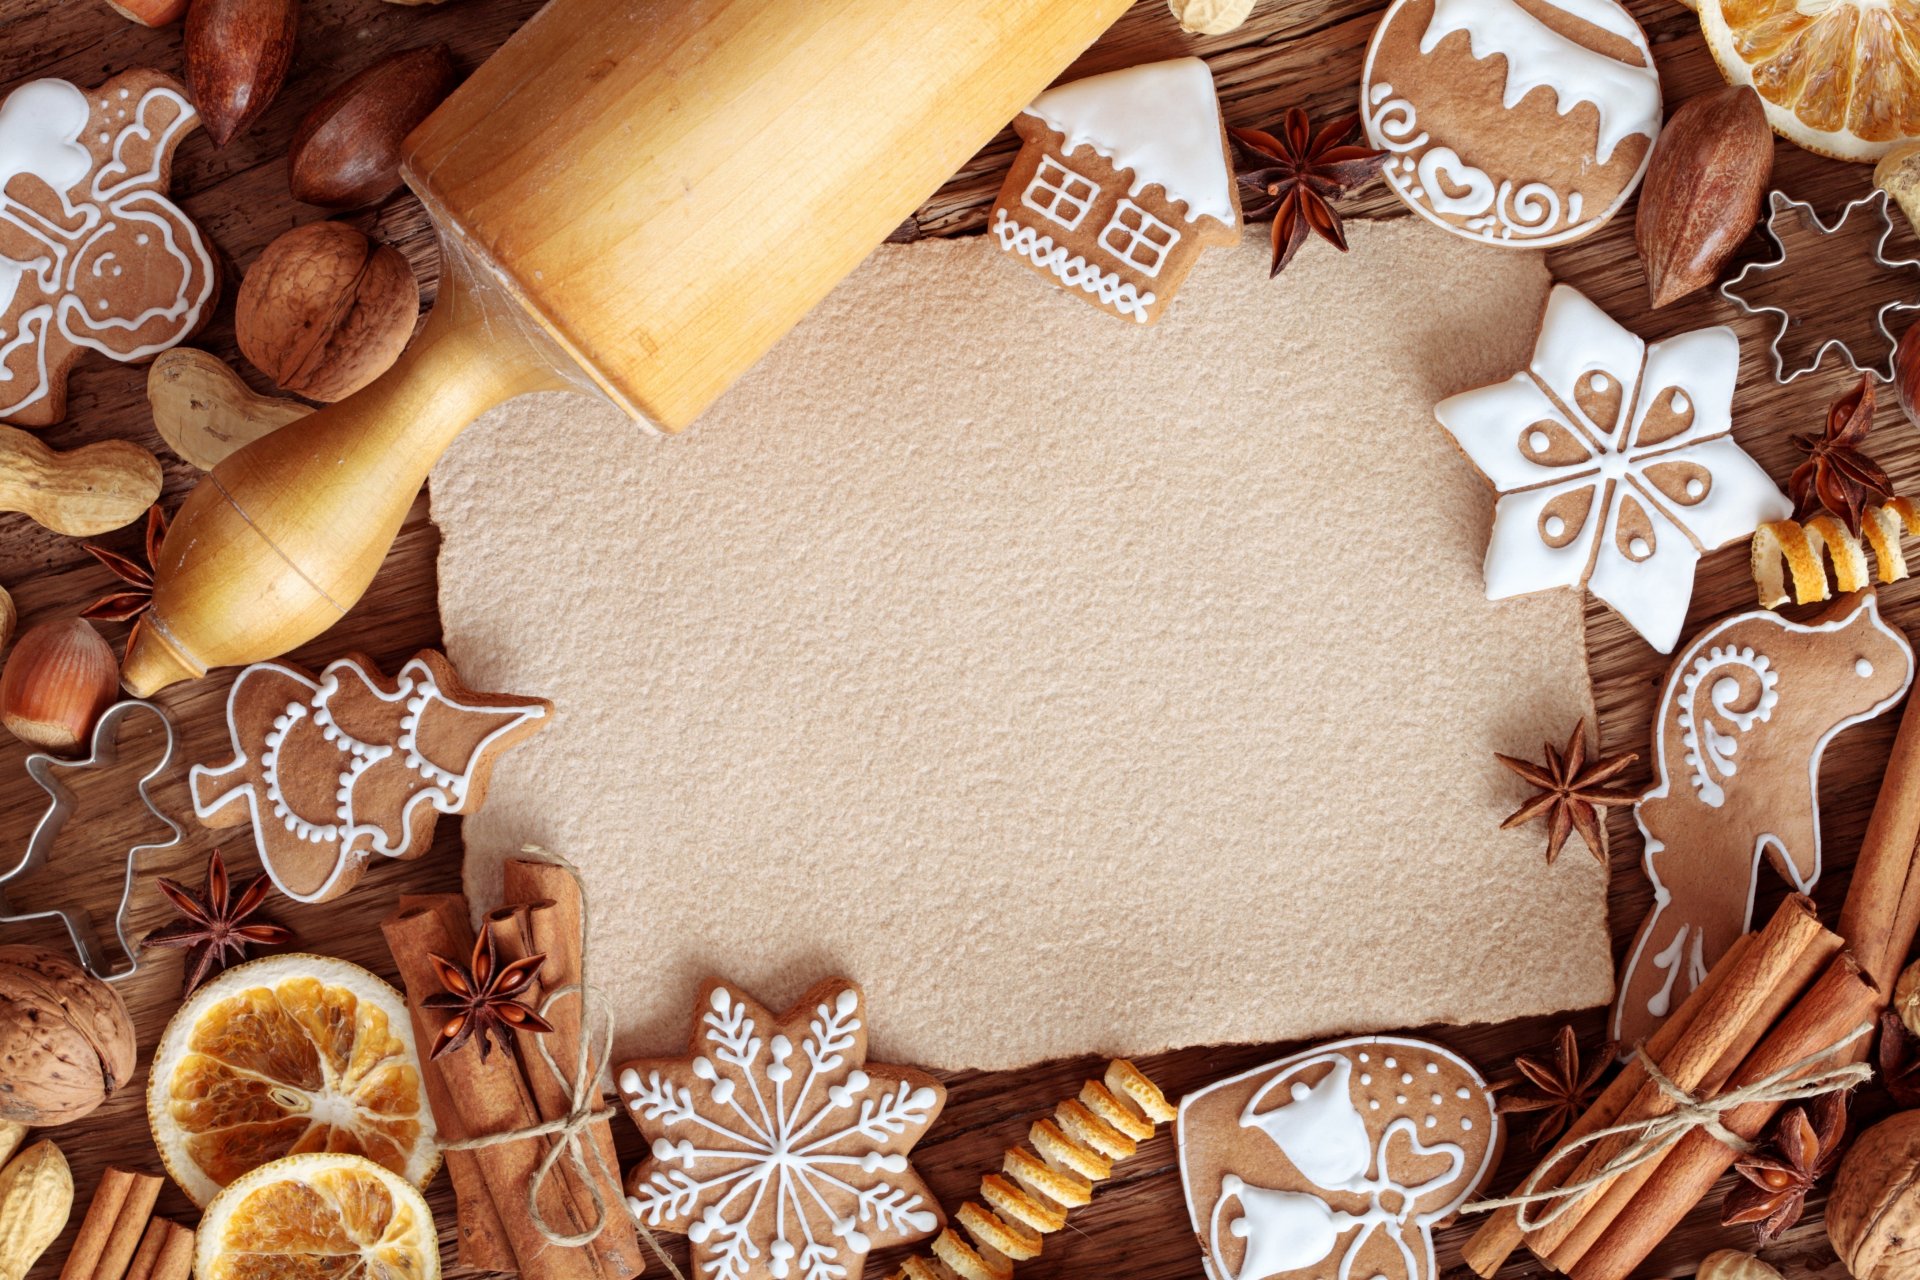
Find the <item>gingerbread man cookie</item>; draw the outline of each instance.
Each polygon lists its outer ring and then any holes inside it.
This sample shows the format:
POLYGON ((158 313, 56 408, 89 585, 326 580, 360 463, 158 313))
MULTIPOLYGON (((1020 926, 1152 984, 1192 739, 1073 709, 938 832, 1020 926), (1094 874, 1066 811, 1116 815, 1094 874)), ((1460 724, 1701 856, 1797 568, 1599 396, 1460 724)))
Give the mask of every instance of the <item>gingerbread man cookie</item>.
POLYGON ((1646 1038, 1703 978, 1736 938, 1750 927, 1763 854, 1798 893, 1810 893, 1823 868, 1817 790, 1823 749, 1843 729, 1884 712, 1907 692, 1915 667, 1906 637, 1880 617, 1874 595, 1847 596, 1814 624, 1793 623, 1766 609, 1736 615, 1705 629, 1671 665, 1652 729, 1657 782, 1633 809, 1644 838, 1644 864, 1655 889, 1655 902, 1624 959, 1610 1033, 1626 1049, 1646 1038))
POLYGON ((1662 119, 1661 89, 1645 33, 1616 0, 1394 0, 1374 33, 1363 72, 1361 110, 1371 144, 1392 153, 1384 172, 1390 187, 1417 213, 1449 231, 1484 243, 1539 248, 1575 240, 1595 231, 1620 209, 1645 172, 1662 119))
POLYGON ((1432 1232, 1459 1208, 1497 1164, 1503 1134, 1498 1109, 1485 1081, 1470 1064, 1436 1043, 1385 1036, 1344 1040, 1311 1049, 1209 1086, 1183 1100, 1174 1124, 1183 1188, 1210 1280, 1320 1280, 1327 1276, 1433 1280, 1437 1274, 1432 1232))
POLYGON ((629 1174, 629 1207, 649 1229, 684 1233, 690 1238, 694 1273, 720 1280, 772 1280, 813 1276, 859 1280, 868 1251, 926 1238, 942 1226, 938 1203, 908 1161, 908 1153, 938 1116, 946 1101, 943 1087, 921 1071, 867 1062, 867 1022, 861 990, 852 983, 836 979, 818 984, 779 1018, 718 980, 701 988, 687 1057, 628 1062, 616 1082, 635 1125, 650 1141, 652 1156, 629 1174))
POLYGON ((353 654, 329 664, 318 678, 284 662, 260 663, 242 670, 230 691, 227 712, 234 760, 219 767, 196 765, 190 776, 195 814, 208 827, 227 827, 251 820, 262 864, 282 892, 300 902, 328 901, 352 888, 370 857, 416 858, 429 848, 436 814, 472 812, 483 800, 493 762, 503 752, 546 726, 553 708, 543 699, 478 693, 466 687, 442 654, 424 650, 388 681, 367 658, 353 654))
POLYGON ((174 150, 199 117, 177 83, 156 71, 127 71, 90 91, 56 78, 27 82, 0 101, 0 420, 24 426, 48 426, 64 417, 68 373, 88 349, 124 362, 147 359, 191 336, 211 311, 219 275, 198 229, 166 195, 174 150))

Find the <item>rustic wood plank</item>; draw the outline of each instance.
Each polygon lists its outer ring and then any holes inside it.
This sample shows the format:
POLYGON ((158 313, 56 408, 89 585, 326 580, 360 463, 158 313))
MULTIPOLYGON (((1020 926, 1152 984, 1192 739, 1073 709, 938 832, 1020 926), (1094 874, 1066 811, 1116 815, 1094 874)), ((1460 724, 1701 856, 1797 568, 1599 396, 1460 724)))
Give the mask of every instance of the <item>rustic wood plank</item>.
MULTIPOLYGON (((536 8, 540 0, 471 0, 408 8, 364 0, 306 0, 294 73, 279 101, 251 131, 220 152, 197 134, 180 151, 175 190, 216 244, 230 273, 226 299, 198 343, 230 360, 262 391, 267 385, 238 359, 231 331, 231 283, 275 234, 320 215, 286 196, 283 153, 302 112, 339 79, 389 51, 444 39, 463 68, 474 67, 536 8)), ((1264 0, 1241 31, 1207 39, 1180 34, 1159 0, 1143 0, 1076 65, 1075 75, 1192 51, 1211 60, 1231 122, 1264 125, 1298 102, 1320 119, 1352 110, 1364 46, 1385 0, 1264 0)), ((1777 477, 1796 460, 1787 432, 1811 429, 1848 378, 1830 366, 1785 388, 1769 379, 1763 324, 1708 293, 1649 314, 1627 219, 1549 256, 1551 269, 1649 338, 1721 322, 1735 325, 1746 353, 1735 407, 1740 441, 1777 477)), ((1021 1275, 1033 1280, 1102 1275, 1117 1280, 1187 1280, 1202 1273, 1181 1197, 1170 1138, 1150 1141, 1021 1275)), ((97 0, 0 0, 0 90, 41 74, 92 82, 133 65, 180 69, 179 30, 147 31, 124 22, 97 0)), ((944 1203, 954 1207, 1034 1117, 1099 1065, 1083 1060, 1000 1074, 955 1073, 948 1111, 915 1158, 944 1203)), ((440 637, 433 578, 437 536, 421 498, 368 596, 342 625, 295 657, 318 665, 346 649, 363 649, 388 667, 440 637)), ((311 946, 393 975, 374 925, 397 894, 458 887, 459 823, 443 821, 427 858, 377 868, 339 905, 276 908, 311 946)), ((75 543, 10 514, 0 517, 0 575, 29 623, 70 613, 111 584, 75 543)), ((1646 749, 1647 719, 1666 663, 1602 606, 1587 613, 1590 660, 1607 750, 1646 749)), ((135 439, 160 452, 167 469, 166 503, 176 503, 199 474, 164 451, 148 420, 142 370, 87 362, 74 376, 70 419, 43 435, 61 449, 108 437, 135 439)), ((1892 733, 1891 718, 1848 732, 1829 753, 1823 783, 1829 868, 1819 899, 1836 909, 1892 733)), ((83 1198, 109 1160, 158 1169, 147 1140, 143 1097, 136 1091, 54 1135, 72 1159, 83 1198)), ((110 912, 119 851, 140 837, 141 813, 114 805, 111 777, 72 827, 70 854, 86 902, 100 914, 110 912)), ((906 236, 977 233, 1014 146, 1007 131, 932 195, 903 231, 906 236)), ((1689 13, 1665 0, 1629 0, 1654 40, 1670 104, 1719 81, 1689 13)), ((1141 1063, 1173 1095, 1289 1050, 1290 1045, 1190 1048, 1141 1063)), ((346 220, 401 248, 432 294, 439 254, 417 202, 403 194, 346 220)), ((1777 184, 1829 212, 1868 188, 1867 172, 1778 146, 1777 184)), ((196 874, 207 849, 223 843, 238 874, 252 871, 252 849, 237 835, 223 841, 190 823, 187 842, 144 865, 135 924, 144 931, 162 918, 149 876, 196 874)), ((1539 1018, 1490 1027, 1440 1028, 1434 1034, 1498 1075, 1515 1053, 1543 1046, 1559 1020, 1539 1018)), ((186 760, 208 760, 221 752, 223 680, 165 692, 186 760)), ((1617 946, 1633 931, 1650 901, 1630 816, 1614 811, 1612 924, 1617 946)), ((1752 600, 1741 546, 1703 560, 1688 630, 1752 600)), ((124 986, 142 1035, 142 1069, 177 998, 178 960, 167 956, 124 986)), ((1698 1210, 1646 1266, 1645 1276, 1686 1275, 1707 1250, 1740 1241, 1741 1232, 1718 1229, 1712 1202, 1698 1210)), ((42 800, 20 770, 23 748, 0 742, 0 842, 24 843, 42 800)), ((1824 1239, 1817 1207, 1771 1254, 1789 1277, 1843 1275, 1824 1239)), ((1884 405, 1875 450, 1905 491, 1920 492, 1920 436, 1884 405)), ((1920 588, 1908 581, 1882 590, 1883 608, 1898 625, 1920 628, 1920 588)), ((1864 273, 1805 283, 1835 308, 1862 297, 1864 273)), ((1351 203, 1359 216, 1398 216, 1395 199, 1378 188, 1351 203)), ((1457 1254, 1470 1223, 1444 1232, 1440 1259, 1446 1274, 1464 1276, 1457 1254)), ((451 1198, 444 1178, 429 1190, 450 1259, 451 1198)), ((1525 1171, 1525 1142, 1510 1143, 1500 1185, 1525 1171)), ((192 1209, 169 1184, 160 1210, 191 1223, 192 1209)), ((184 779, 177 776, 159 797, 173 813, 185 812, 184 779)), ((71 1229, 34 1275, 51 1278, 71 1239, 71 1229)), ((637 1133, 616 1125, 623 1159, 641 1155, 637 1133)), ((1601 1033, 1599 1010, 1572 1018, 1589 1041, 1601 1033)), ((4 938, 58 944, 57 936, 7 929, 4 938)), ((1501 1274, 1520 1278, 1542 1270, 1520 1257, 1501 1274)), ((137 532, 128 529, 100 541, 131 551, 137 532)), ((18 896, 68 891, 67 879, 18 896)), ((1895 250, 1920 252, 1903 227, 1895 250)), ((883 1276, 893 1257, 881 1256, 868 1273, 883 1276)), ((1768 252, 1756 234, 1742 254, 1768 252)))

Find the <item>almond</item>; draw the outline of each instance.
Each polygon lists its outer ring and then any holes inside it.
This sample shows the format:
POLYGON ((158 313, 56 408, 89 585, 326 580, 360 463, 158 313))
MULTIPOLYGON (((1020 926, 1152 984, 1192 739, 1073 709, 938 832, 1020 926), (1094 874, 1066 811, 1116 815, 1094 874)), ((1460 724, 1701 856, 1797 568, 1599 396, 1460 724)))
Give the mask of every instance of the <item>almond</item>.
POLYGON ((1636 245, 1647 271, 1652 306, 1658 308, 1712 283, 1722 265, 1754 227, 1772 168, 1773 139, 1759 95, 1749 86, 1728 86, 1693 96, 1676 111, 1661 132, 1652 155, 1640 197, 1636 223, 1636 245))
POLYGON ((289 67, 298 24, 299 0, 191 0, 183 36, 188 90, 216 146, 223 146, 258 118, 277 95, 289 67))
POLYGON ((456 73, 450 52, 443 44, 400 52, 366 68, 333 90, 306 115, 296 132, 289 155, 289 185, 296 200, 336 210, 376 203, 400 188, 399 166, 402 140, 452 91, 456 73))

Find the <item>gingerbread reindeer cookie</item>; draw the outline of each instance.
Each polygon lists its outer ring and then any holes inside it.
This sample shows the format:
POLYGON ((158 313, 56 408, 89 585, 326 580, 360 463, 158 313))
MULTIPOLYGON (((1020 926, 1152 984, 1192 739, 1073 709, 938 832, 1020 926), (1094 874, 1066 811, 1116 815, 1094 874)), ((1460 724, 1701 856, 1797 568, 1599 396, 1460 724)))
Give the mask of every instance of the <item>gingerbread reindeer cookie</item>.
POLYGON ((155 70, 126 72, 89 91, 57 78, 27 82, 0 101, 0 420, 24 426, 48 426, 64 417, 68 372, 88 349, 124 362, 148 359, 192 335, 211 311, 217 287, 217 268, 197 228, 167 196, 173 151, 199 118, 178 84, 155 70))
POLYGON ((465 686, 442 654, 423 650, 387 680, 369 659, 353 654, 329 664, 317 679, 289 663, 265 662, 243 669, 228 695, 228 719, 234 760, 219 767, 196 765, 190 775, 195 815, 207 826, 224 827, 251 821, 262 863, 280 890, 300 902, 328 901, 351 889, 372 855, 406 859, 420 856, 430 846, 435 815, 472 812, 483 800, 493 762, 502 752, 545 727, 553 708, 542 699, 473 692, 465 686))
POLYGON ((1502 1134, 1498 1109, 1484 1080, 1470 1064, 1436 1043, 1385 1036, 1350 1039, 1320 1046, 1214 1084, 1182 1100, 1175 1126, 1183 1189, 1210 1280, 1318 1280, 1392 1276, 1397 1280, 1433 1280, 1437 1276, 1432 1231, 1463 1204, 1498 1162, 1502 1134))
POLYGON ((1766 609, 1735 615, 1705 630, 1671 665, 1653 723, 1656 785, 1634 806, 1656 899, 1624 959, 1610 1033, 1626 1049, 1646 1038, 1705 976, 1735 938, 1749 929, 1763 854, 1796 891, 1810 893, 1823 868, 1817 790, 1822 752, 1839 731, 1886 711, 1906 693, 1913 675, 1913 652, 1902 634, 1882 620, 1873 595, 1855 594, 1812 624, 1796 624, 1766 609))

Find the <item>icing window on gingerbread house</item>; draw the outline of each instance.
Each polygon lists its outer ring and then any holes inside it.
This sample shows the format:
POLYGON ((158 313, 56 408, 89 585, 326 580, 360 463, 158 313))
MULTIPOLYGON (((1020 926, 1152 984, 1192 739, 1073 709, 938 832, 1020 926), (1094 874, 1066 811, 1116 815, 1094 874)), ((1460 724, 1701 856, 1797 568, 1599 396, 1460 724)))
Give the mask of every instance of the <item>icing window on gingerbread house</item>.
POLYGON ((1039 212, 1068 230, 1076 229, 1100 192, 1096 184, 1062 165, 1051 157, 1044 157, 1022 197, 1022 204, 1039 212))
POLYGON ((1099 245, 1115 257, 1151 277, 1157 275, 1170 249, 1180 238, 1180 232, 1131 201, 1123 199, 1098 240, 1099 245))

